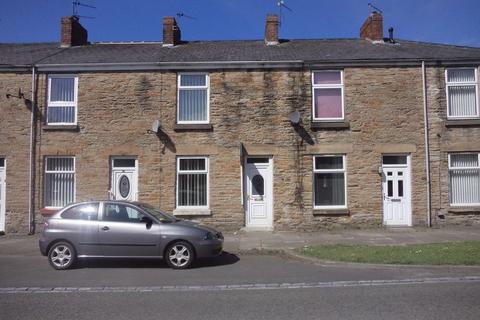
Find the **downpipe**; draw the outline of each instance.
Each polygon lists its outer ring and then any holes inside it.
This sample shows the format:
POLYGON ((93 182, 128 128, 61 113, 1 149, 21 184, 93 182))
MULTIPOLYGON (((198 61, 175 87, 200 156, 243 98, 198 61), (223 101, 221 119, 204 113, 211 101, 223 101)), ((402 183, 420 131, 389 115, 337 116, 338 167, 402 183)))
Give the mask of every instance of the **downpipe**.
POLYGON ((430 167, 429 132, 428 116, 427 93, 426 72, 425 61, 422 61, 422 73, 423 95, 423 100, 424 122, 424 133, 425 155, 426 178, 427 180, 427 223, 428 227, 432 227, 431 210, 431 190, 430 167))
POLYGON ((35 232, 34 206, 34 169, 34 155, 35 141, 34 128, 35 124, 36 98, 35 81, 36 75, 35 70, 35 66, 32 66, 31 95, 31 109, 30 132, 30 142, 29 159, 30 163, 29 174, 29 214, 28 218, 29 224, 29 235, 33 235, 35 232))

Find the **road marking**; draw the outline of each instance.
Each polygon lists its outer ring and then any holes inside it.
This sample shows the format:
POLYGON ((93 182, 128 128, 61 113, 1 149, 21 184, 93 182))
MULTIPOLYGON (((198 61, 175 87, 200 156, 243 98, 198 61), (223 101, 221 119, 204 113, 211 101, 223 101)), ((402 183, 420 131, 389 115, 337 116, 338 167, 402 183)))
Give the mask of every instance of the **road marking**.
POLYGON ((465 283, 466 282, 480 282, 480 276, 468 276, 464 277, 423 278, 411 279, 389 280, 372 280, 344 281, 301 283, 277 283, 255 284, 239 284, 217 285, 200 285, 192 286, 188 285, 170 286, 108 287, 0 287, 0 294, 27 293, 92 293, 125 293, 148 292, 173 292, 196 291, 220 291, 253 290, 303 289, 316 288, 366 287, 377 286, 408 285, 419 284, 465 283))

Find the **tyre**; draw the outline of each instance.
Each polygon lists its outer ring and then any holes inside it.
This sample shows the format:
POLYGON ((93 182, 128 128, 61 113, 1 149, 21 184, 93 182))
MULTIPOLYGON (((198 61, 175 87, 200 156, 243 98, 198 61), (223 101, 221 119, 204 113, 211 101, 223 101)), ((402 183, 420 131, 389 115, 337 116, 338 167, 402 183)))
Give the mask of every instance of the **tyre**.
POLYGON ((50 249, 48 253, 48 259, 50 264, 54 269, 59 270, 64 270, 69 268, 75 263, 76 259, 76 253, 74 247, 70 244, 66 242, 56 242, 50 249))
POLYGON ((167 263, 171 268, 176 269, 185 269, 189 268, 195 259, 193 247, 188 243, 183 241, 179 241, 172 244, 167 248, 166 252, 166 256, 165 258, 167 263))

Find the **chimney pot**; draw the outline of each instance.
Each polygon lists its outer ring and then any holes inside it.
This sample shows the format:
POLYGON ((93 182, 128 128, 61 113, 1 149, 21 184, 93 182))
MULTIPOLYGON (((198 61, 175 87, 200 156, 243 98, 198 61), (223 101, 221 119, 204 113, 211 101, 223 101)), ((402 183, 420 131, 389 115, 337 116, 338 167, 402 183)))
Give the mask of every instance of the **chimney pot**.
POLYGON ((174 46, 180 44, 181 40, 181 31, 174 17, 164 17, 163 22, 163 46, 174 46))
POLYGON ((268 45, 277 45, 279 42, 278 34, 279 28, 279 19, 277 15, 273 14, 268 14, 266 18, 265 33, 265 43, 268 45))
POLYGON ((368 39, 374 41, 383 41, 383 18, 382 14, 378 13, 379 12, 373 11, 369 16, 363 24, 360 29, 360 39, 368 39))
POLYGON ((86 29, 80 24, 78 17, 72 16, 65 16, 67 17, 62 17, 61 22, 61 47, 79 46, 88 44, 88 33, 86 29))

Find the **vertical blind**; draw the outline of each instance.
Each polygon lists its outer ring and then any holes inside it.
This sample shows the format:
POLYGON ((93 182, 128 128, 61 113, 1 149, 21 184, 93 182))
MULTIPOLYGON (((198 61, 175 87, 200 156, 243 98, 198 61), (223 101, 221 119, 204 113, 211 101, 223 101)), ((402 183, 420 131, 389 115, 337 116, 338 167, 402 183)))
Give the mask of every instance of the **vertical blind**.
POLYGON ((197 207, 202 206, 207 206, 207 177, 206 158, 201 159, 179 159, 178 182, 178 192, 177 196, 178 202, 178 206, 193 206, 197 207))
POLYGON ((453 204, 480 204, 480 170, 478 154, 451 154, 450 157, 450 203, 453 204))
POLYGON ((203 122, 208 120, 208 93, 207 74, 202 74, 200 75, 180 75, 179 98, 178 120, 186 122, 203 122))
POLYGON ((45 206, 50 207, 62 207, 74 201, 74 181, 75 177, 74 158, 69 157, 61 158, 54 157, 56 158, 46 158, 45 177, 45 187, 44 191, 45 197, 45 206))
POLYGON ((76 77, 60 77, 58 78, 50 77, 50 85, 49 102, 47 114, 47 123, 74 123, 75 121, 76 108, 75 89, 76 77))
POLYGON ((447 72, 447 84, 449 108, 449 116, 456 117, 464 117, 475 116, 477 115, 476 86, 475 69, 449 69, 447 72))

